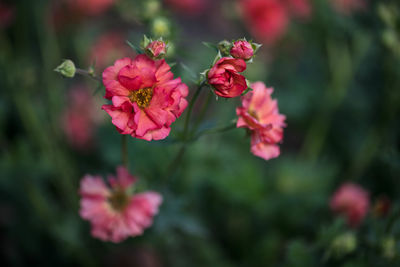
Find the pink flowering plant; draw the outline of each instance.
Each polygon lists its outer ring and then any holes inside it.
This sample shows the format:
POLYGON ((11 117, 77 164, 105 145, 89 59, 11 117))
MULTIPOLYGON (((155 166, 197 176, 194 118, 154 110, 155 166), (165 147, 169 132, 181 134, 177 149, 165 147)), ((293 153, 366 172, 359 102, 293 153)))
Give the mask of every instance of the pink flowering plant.
POLYGON ((400 154, 399 150, 400 80, 400 2, 394 0, 73 0, 0 0, 0 213, 0 255, 4 266, 108 266, 173 267, 233 266, 333 267, 400 266, 400 154))

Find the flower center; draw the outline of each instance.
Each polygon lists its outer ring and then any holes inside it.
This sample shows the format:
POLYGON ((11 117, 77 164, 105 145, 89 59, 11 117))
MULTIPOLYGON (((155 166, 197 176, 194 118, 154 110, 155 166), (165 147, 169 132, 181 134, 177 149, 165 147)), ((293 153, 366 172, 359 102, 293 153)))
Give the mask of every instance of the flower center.
POLYGON ((257 120, 258 120, 258 116, 255 110, 253 110, 249 109, 248 112, 249 115, 257 120))
POLYGON ((117 211, 121 211, 126 207, 129 202, 129 198, 128 196, 123 189, 118 188, 114 190, 112 194, 109 198, 108 200, 113 209, 117 211))
POLYGON ((153 92, 152 88, 145 88, 141 89, 130 92, 129 97, 130 101, 132 102, 136 102, 137 104, 140 108, 144 108, 148 107, 152 98, 153 92))

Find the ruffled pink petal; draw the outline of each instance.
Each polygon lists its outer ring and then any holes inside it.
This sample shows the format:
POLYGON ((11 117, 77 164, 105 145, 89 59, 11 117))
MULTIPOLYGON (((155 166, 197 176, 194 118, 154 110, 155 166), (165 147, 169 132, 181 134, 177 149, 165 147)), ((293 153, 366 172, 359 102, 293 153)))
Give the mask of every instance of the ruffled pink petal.
POLYGON ((111 105, 103 105, 102 108, 104 110, 112 117, 112 123, 122 132, 120 133, 129 134, 132 132, 132 129, 128 127, 128 123, 131 118, 131 113, 126 112, 119 108, 117 108, 111 105))
POLYGON ((97 176, 85 175, 81 181, 80 188, 80 194, 83 196, 101 197, 104 198, 109 196, 109 190, 100 176, 97 176))
POLYGON ((124 67, 128 65, 132 64, 132 60, 129 58, 123 58, 116 61, 115 61, 114 65, 109 67, 105 69, 102 76, 103 78, 103 82, 106 87, 109 82, 113 80, 117 80, 117 77, 120 70, 124 67))

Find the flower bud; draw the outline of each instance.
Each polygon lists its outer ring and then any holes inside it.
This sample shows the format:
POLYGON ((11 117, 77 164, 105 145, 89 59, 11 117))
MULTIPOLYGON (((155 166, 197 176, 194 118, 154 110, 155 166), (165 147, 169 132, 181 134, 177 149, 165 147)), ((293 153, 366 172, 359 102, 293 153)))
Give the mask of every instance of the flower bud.
POLYGON ((245 60, 249 60, 252 58, 254 54, 254 50, 251 44, 248 42, 244 40, 237 40, 239 41, 234 42, 232 47, 230 50, 230 54, 235 58, 240 58, 245 60))
POLYGON ((396 242, 394 238, 392 237, 386 237, 382 242, 382 248, 383 256, 388 259, 393 259, 396 255, 396 242))
POLYGON ((161 9, 161 5, 159 1, 155 0, 146 0, 143 7, 143 17, 152 19, 151 18, 155 17, 160 10, 161 9))
POLYGON ((54 71, 58 72, 62 75, 66 77, 70 78, 74 77, 76 70, 75 66, 73 62, 74 61, 68 60, 64 60, 59 66, 54 69, 54 71))
POLYGON ((157 17, 153 22, 151 28, 152 34, 155 36, 169 36, 171 33, 170 27, 170 23, 166 18, 162 17, 157 17))
POLYGON ((226 40, 224 40, 218 43, 218 48, 222 55, 225 56, 229 56, 230 54, 230 50, 232 46, 232 43, 226 40))
POLYGON ((333 241, 331 245, 331 250, 336 257, 341 257, 346 255, 352 252, 356 249, 357 245, 357 240, 353 232, 348 232, 340 235, 336 237, 333 241))
POLYGON ((163 58, 166 54, 167 48, 167 46, 165 42, 161 40, 156 40, 154 41, 153 41, 146 46, 145 51, 148 56, 154 59, 159 59, 163 58))

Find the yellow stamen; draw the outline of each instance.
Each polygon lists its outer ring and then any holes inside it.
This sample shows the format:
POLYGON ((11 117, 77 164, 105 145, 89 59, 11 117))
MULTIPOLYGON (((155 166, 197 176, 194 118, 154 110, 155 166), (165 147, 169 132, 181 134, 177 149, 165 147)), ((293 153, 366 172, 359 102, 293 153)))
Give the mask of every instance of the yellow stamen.
POLYGON ((129 202, 129 198, 128 196, 123 189, 118 188, 114 190, 108 200, 112 208, 117 211, 121 211, 126 207, 129 202))
POLYGON ((133 91, 129 94, 129 98, 131 101, 132 102, 136 102, 137 104, 140 108, 144 108, 148 107, 152 98, 153 92, 152 88, 144 88, 142 89, 141 89, 133 91))

